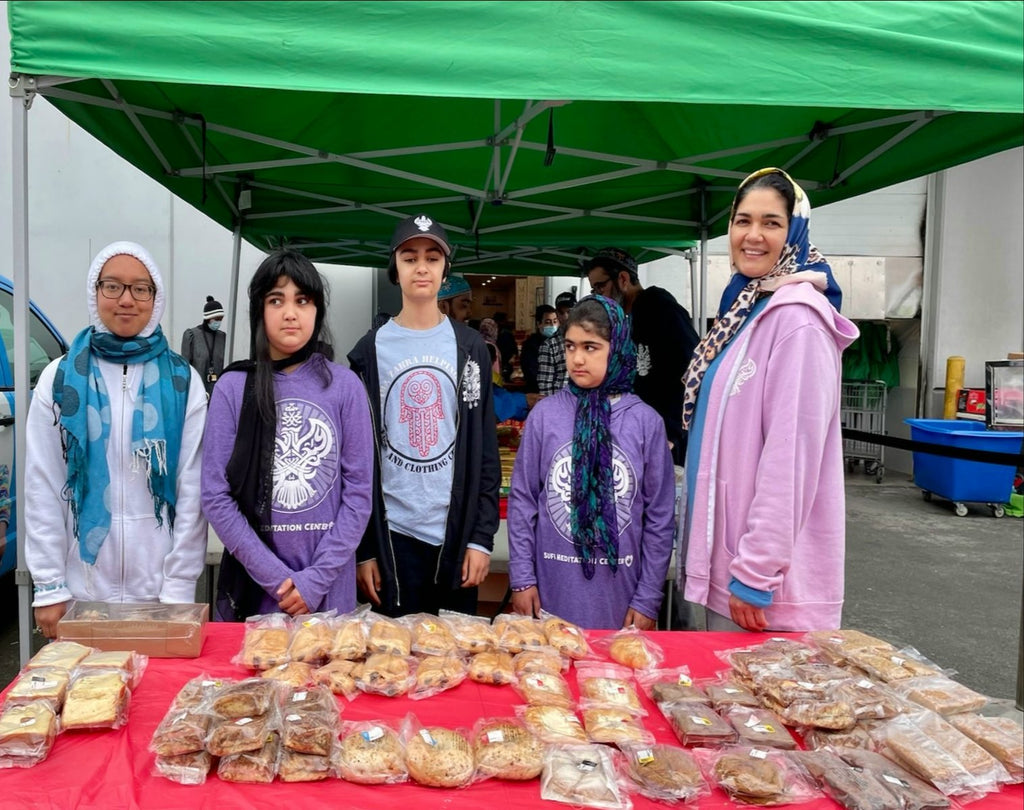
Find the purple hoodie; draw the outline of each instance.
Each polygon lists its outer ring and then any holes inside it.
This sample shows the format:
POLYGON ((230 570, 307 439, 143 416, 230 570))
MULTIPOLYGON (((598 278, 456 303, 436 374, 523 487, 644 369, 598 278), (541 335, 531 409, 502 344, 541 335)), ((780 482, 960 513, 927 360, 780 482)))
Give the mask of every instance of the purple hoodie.
POLYGON ((729 617, 729 584, 733 578, 752 589, 773 592, 773 603, 765 609, 770 630, 795 631, 839 628, 844 591, 845 503, 840 408, 841 352, 859 335, 853 323, 841 316, 811 284, 803 282, 786 285, 773 294, 762 311, 726 347, 711 384, 698 395, 705 410, 701 436, 691 436, 688 466, 696 464, 695 479, 688 496, 685 598, 729 617))
POLYGON ((577 398, 566 388, 540 401, 530 413, 516 457, 508 503, 509 573, 511 587, 538 586, 541 608, 588 629, 619 629, 630 607, 650 617, 657 618, 673 544, 674 502, 674 473, 663 421, 655 411, 632 393, 623 395, 611 403, 611 425, 619 535, 619 564, 616 574, 599 558, 593 579, 586 580, 570 534, 571 454, 577 398))
POLYGON ((374 452, 368 402, 363 386, 352 371, 315 355, 290 373, 275 373, 274 380, 278 414, 272 513, 273 530, 269 547, 260 540, 230 494, 225 471, 234 445, 246 374, 229 371, 218 380, 211 397, 203 444, 202 503, 206 516, 226 548, 234 554, 266 592, 259 613, 280 612, 274 590, 290 576, 311 612, 332 609, 345 613, 356 608, 354 554, 369 519, 374 452), (326 363, 333 379, 325 389, 315 364, 326 363))

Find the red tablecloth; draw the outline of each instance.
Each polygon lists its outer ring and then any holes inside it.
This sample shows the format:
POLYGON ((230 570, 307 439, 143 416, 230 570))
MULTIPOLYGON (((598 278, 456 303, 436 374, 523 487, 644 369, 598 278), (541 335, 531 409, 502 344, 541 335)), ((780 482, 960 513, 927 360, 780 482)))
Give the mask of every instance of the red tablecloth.
MULTIPOLYGON (((502 810, 559 806, 539 799, 539 782, 511 783, 488 780, 461 790, 438 790, 415 785, 360 786, 335 779, 317 783, 274 783, 267 785, 245 785, 222 782, 213 774, 203 786, 182 786, 151 774, 153 755, 147 750, 153 731, 166 712, 172 698, 186 681, 200 674, 238 678, 249 676, 250 672, 229 662, 241 647, 241 624, 210 624, 202 655, 195 659, 151 659, 141 683, 133 695, 128 726, 112 731, 65 733, 59 736, 48 759, 33 768, 0 770, 0 807, 92 810, 198 810, 204 808, 227 810, 340 807, 359 808, 498 808, 502 810)), ((467 681, 454 689, 424 701, 361 695, 350 703, 339 698, 343 720, 402 718, 411 710, 424 724, 469 728, 478 717, 511 716, 518 697, 511 687, 487 687, 467 681)), ((652 635, 665 650, 668 666, 688 664, 694 677, 707 677, 723 667, 714 651, 752 643, 750 634, 661 632, 652 635)), ((979 810, 1020 810, 1024 797, 1021 785, 1014 785, 971 805, 979 810)), ((643 698, 651 712, 644 721, 660 742, 676 742, 672 732, 655 707, 643 698)), ((700 810, 737 809, 718 789, 698 802, 700 810)), ((801 806, 809 810, 834 810, 838 805, 826 798, 801 806)), ((637 809, 665 807, 637 796, 633 803, 637 809)))

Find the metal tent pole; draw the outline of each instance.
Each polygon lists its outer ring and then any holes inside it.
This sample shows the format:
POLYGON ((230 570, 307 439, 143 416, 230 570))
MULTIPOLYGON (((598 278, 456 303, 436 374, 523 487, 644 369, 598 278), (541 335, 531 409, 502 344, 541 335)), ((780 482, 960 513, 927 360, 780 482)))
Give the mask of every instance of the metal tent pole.
POLYGON ((700 290, 699 323, 695 327, 698 335, 703 337, 706 331, 707 315, 707 298, 708 264, 707 252, 708 240, 708 216, 707 212, 708 190, 705 185, 701 190, 700 206, 701 210, 700 221, 700 290))
POLYGON ((10 88, 12 104, 12 275, 14 284, 13 321, 15 340, 14 354, 15 444, 15 475, 12 491, 16 491, 17 565, 15 574, 18 596, 19 661, 22 668, 31 656, 32 588, 31 578, 25 562, 25 503, 21 494, 26 488, 21 476, 26 467, 25 456, 29 394, 29 264, 27 118, 34 94, 28 77, 21 76, 12 81, 10 88))
POLYGON ((236 330, 236 323, 240 256, 241 240, 241 220, 236 223, 233 233, 233 241, 228 314, 230 328, 228 329, 226 365, 234 361, 234 346, 236 330))

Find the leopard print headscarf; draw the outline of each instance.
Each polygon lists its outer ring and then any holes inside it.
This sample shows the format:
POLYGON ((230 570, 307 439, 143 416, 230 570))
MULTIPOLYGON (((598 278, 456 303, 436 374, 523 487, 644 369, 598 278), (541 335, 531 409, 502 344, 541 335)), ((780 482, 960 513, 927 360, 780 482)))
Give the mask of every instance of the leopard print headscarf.
MULTIPOLYGON (((741 328, 759 297, 774 291, 784 284, 794 281, 809 280, 824 292, 827 285, 827 277, 817 269, 827 261, 809 241, 808 232, 810 205, 806 193, 786 172, 777 168, 764 168, 748 176, 741 184, 738 191, 753 181, 767 174, 779 173, 792 185, 795 195, 794 210, 791 215, 785 244, 778 260, 770 272, 760 278, 750 280, 739 293, 729 308, 714 324, 695 349, 684 380, 683 429, 688 431, 695 412, 698 395, 703 378, 712 361, 721 353, 741 328)), ((730 215, 730 230, 737 203, 734 198, 730 215)))

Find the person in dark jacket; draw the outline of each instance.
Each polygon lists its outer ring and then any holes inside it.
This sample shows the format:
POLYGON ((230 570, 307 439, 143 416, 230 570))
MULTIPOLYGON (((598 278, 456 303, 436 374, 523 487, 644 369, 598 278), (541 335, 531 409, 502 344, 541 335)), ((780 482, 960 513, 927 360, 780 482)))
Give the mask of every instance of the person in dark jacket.
POLYGON ((451 245, 442 226, 423 213, 399 222, 392 237, 388 271, 390 280, 402 289, 402 309, 392 320, 367 333, 347 356, 351 367, 361 378, 369 396, 377 448, 374 458, 374 500, 370 522, 357 551, 357 584, 362 594, 381 612, 393 616, 450 609, 471 614, 476 613, 478 586, 487 575, 494 536, 499 524, 498 495, 501 473, 487 348, 480 334, 440 313, 437 304, 438 289, 450 270, 451 245))
POLYGON ((223 306, 208 294, 203 310, 203 320, 200 325, 187 329, 182 337, 180 354, 199 372, 208 396, 212 394, 213 387, 224 368, 226 337, 220 329, 224 316, 223 306))
POLYGON ((525 391, 530 394, 539 392, 538 382, 539 358, 540 349, 546 341, 557 333, 559 326, 559 319, 555 308, 544 303, 535 308, 535 331, 524 340, 520 353, 520 360, 525 386, 525 391))

